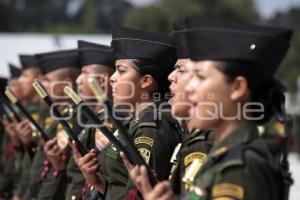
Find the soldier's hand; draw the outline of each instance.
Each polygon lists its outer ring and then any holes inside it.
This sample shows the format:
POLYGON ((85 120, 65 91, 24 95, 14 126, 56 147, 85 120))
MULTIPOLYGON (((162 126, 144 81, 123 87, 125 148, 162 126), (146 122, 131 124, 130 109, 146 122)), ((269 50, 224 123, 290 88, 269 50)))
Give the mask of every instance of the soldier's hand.
POLYGON ((12 200, 21 200, 23 199, 18 196, 13 196, 12 200))
POLYGON ((136 166, 131 172, 130 176, 134 181, 134 182, 139 189, 145 200, 158 200, 156 199, 163 200, 175 200, 175 195, 174 195, 169 182, 168 181, 158 182, 153 189, 152 187, 149 180, 147 169, 145 166, 136 166))
POLYGON ((135 166, 132 164, 130 162, 124 153, 125 152, 120 152, 120 155, 127 170, 130 178, 131 178, 133 182, 139 191, 142 193, 142 189, 138 183, 137 185, 136 178, 138 170, 138 166, 135 166))
POLYGON ((57 171, 61 171, 65 169, 66 169, 67 162, 67 158, 65 150, 62 150, 57 144, 57 139, 55 138, 50 140, 49 140, 45 143, 44 148, 47 155, 47 156, 54 167, 57 171))
POLYGON ((93 148, 90 152, 83 156, 82 157, 80 153, 79 152, 76 144, 73 140, 72 144, 73 154, 75 162, 76 162, 84 176, 87 181, 96 188, 99 192, 104 193, 105 191, 105 185, 99 178, 97 174, 97 172, 99 168, 99 164, 96 157, 97 155, 95 150, 93 148))
POLYGON ((16 129, 17 122, 14 118, 12 122, 9 121, 7 117, 4 117, 2 121, 5 129, 9 136, 13 144, 18 147, 21 146, 21 141, 19 137, 18 133, 16 129))
POLYGON ((8 134, 12 137, 16 135, 17 134, 16 129, 16 124, 18 124, 14 121, 10 122, 6 116, 4 118, 3 116, 2 122, 5 129, 8 134))
POLYGON ((16 125, 16 129, 21 140, 24 145, 29 145, 33 140, 32 134, 33 130, 31 126, 29 121, 27 120, 22 120, 21 122, 16 125))

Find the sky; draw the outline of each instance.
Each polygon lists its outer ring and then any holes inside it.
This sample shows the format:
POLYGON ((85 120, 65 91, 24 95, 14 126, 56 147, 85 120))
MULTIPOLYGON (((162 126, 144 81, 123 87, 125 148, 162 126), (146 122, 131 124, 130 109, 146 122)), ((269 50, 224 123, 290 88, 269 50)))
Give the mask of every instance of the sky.
MULTIPOLYGON (((273 16, 276 12, 281 11, 285 11, 291 8, 292 7, 296 7, 294 6, 300 7, 300 0, 254 0, 258 9, 258 10, 263 18, 267 19, 273 16)), ((137 5, 146 5, 156 1, 157 0, 128 0, 137 5)))

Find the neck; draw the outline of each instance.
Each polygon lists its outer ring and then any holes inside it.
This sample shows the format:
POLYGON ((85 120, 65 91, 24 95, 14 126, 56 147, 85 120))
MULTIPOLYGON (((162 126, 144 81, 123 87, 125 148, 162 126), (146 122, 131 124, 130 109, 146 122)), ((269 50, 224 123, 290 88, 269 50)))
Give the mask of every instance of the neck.
POLYGON ((216 128, 215 137, 215 143, 219 143, 221 142, 229 135, 235 130, 240 127, 240 126, 246 122, 245 118, 240 120, 228 120, 230 121, 225 120, 219 123, 218 127, 216 128))
POLYGON ((26 99, 22 100, 22 103, 29 104, 27 103, 38 102, 40 101, 40 97, 38 95, 34 94, 35 95, 30 96, 30 99, 26 99))

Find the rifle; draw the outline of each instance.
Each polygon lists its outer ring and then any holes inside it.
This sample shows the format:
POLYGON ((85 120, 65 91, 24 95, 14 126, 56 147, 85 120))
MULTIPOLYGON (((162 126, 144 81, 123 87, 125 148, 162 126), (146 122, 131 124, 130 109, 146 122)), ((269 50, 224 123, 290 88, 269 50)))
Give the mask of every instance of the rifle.
POLYGON ((12 91, 8 88, 6 88, 5 93, 9 100, 18 107, 18 108, 28 119, 40 133, 43 140, 48 141, 49 139, 47 135, 42 128, 33 118, 26 109, 23 105, 17 98, 12 91))
POLYGON ((75 142, 78 148, 79 153, 83 156, 88 153, 88 151, 81 142, 78 138, 74 133, 72 129, 69 125, 67 121, 64 119, 61 113, 58 109, 54 104, 52 100, 46 91, 43 85, 37 80, 36 79, 33 83, 33 86, 39 95, 47 105, 53 112, 55 117, 56 117, 70 138, 72 140, 75 142))
POLYGON ((75 92, 70 86, 66 86, 64 89, 64 93, 71 99, 77 108, 80 107, 81 107, 82 110, 84 115, 93 123, 100 125, 96 127, 105 135, 105 137, 119 149, 125 152, 127 152, 127 148, 126 150, 117 138, 116 138, 106 126, 102 126, 101 124, 103 124, 103 121, 99 119, 96 113, 87 105, 83 102, 83 101, 75 92))
POLYGON ((148 173, 150 182, 153 187, 157 182, 157 181, 155 177, 150 168, 140 154, 137 149, 123 124, 121 120, 117 119, 116 118, 114 114, 114 109, 112 103, 109 99, 107 99, 97 81, 95 78, 89 78, 88 81, 89 86, 99 103, 105 107, 108 115, 112 121, 115 127, 117 128, 121 143, 127 151, 128 152, 124 152, 127 157, 132 164, 137 165, 142 165, 146 166, 148 173))
POLYGON ((2 100, 1 103, 2 101, 2 106, 3 110, 11 122, 13 121, 13 118, 14 116, 17 121, 17 122, 21 122, 21 119, 12 106, 5 97, 1 94, 0 95, 0 99, 2 100))

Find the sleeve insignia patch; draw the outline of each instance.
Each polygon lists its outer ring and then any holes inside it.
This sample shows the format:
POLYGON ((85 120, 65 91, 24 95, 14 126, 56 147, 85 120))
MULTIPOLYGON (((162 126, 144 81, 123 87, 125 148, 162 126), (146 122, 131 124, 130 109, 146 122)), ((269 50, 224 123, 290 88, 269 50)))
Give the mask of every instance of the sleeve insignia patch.
POLYGON ((143 157, 147 164, 149 164, 151 154, 150 150, 149 150, 145 148, 139 148, 138 150, 140 153, 142 157, 143 157))
POLYGON ((98 150, 101 151, 107 147, 109 143, 109 141, 100 130, 97 129, 95 133, 95 145, 98 150))
POLYGON ((57 144, 61 149, 65 149, 67 146, 69 142, 69 138, 65 131, 63 129, 62 131, 58 131, 56 135, 57 143, 57 144))
POLYGON ((148 137, 143 137, 145 136, 141 137, 138 137, 134 139, 134 143, 137 145, 138 144, 146 144, 150 146, 151 148, 153 146, 154 142, 154 140, 148 137))
POLYGON ((238 199, 243 199, 244 197, 244 188, 238 185, 233 184, 229 183, 222 183, 215 185, 212 189, 212 196, 213 198, 228 197, 232 197, 238 199))
POLYGON ((51 125, 53 121, 51 117, 47 117, 45 120, 45 128, 48 129, 51 125))
POLYGON ((192 153, 191 153, 186 156, 185 156, 184 160, 184 164, 186 168, 192 161, 196 159, 202 162, 203 164, 206 159, 207 155, 203 153, 199 152, 194 152, 192 153))

